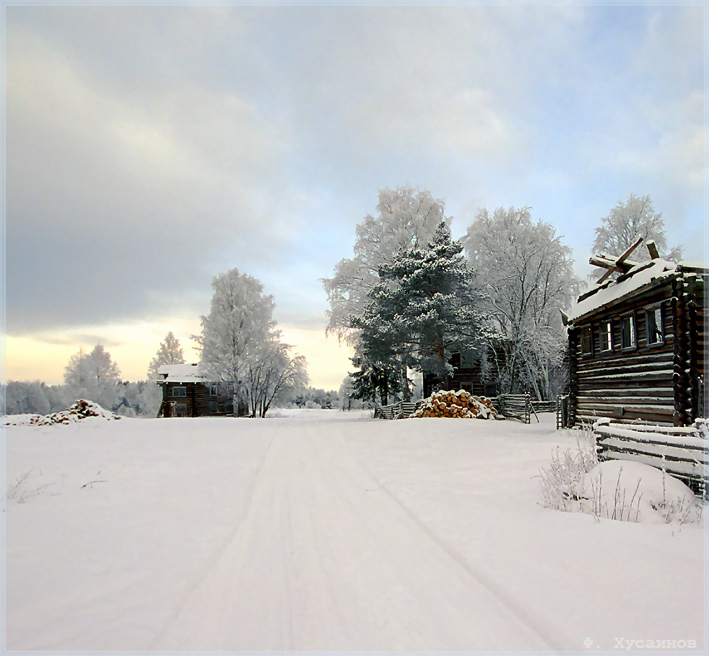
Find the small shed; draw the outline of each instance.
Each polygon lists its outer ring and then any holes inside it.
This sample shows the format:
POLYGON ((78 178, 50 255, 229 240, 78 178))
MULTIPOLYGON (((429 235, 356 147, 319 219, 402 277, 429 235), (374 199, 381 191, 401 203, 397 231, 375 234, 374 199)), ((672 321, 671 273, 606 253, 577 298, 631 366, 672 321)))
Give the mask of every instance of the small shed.
POLYGON ((707 328, 706 322, 707 308, 706 283, 708 271, 704 265, 683 262, 678 264, 661 259, 653 243, 649 241, 648 246, 652 260, 640 263, 627 259, 633 249, 616 258, 606 255, 592 257, 590 262, 608 270, 593 289, 581 295, 565 321, 568 327, 570 372, 568 426, 591 423, 602 416, 623 423, 639 422, 689 427, 697 418, 706 416, 707 398, 705 379, 707 328), (613 272, 618 278, 607 280, 613 272))
POLYGON ((202 371, 199 364, 176 364, 172 365, 162 365, 158 370, 158 384, 162 387, 163 397, 157 417, 191 417, 224 415, 233 413, 233 402, 230 389, 224 384, 210 381, 202 371))

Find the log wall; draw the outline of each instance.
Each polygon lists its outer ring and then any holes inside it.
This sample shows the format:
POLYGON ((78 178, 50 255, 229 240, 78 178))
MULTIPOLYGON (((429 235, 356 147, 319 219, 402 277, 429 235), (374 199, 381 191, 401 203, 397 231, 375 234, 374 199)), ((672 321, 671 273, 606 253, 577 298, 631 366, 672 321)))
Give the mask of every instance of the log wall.
POLYGON ((217 396, 211 396, 209 386, 199 383, 166 382, 162 384, 163 392, 163 402, 158 416, 182 416, 191 417, 224 415, 231 411, 231 399, 221 393, 217 396), (184 388, 187 396, 176 396, 174 388, 184 388))
POLYGON ((573 336, 570 342, 572 417, 573 423, 591 423, 599 417, 608 417, 622 421, 645 421, 672 424, 675 407, 673 378, 675 336, 672 281, 667 281, 632 298, 623 300, 611 307, 601 308, 571 329, 573 336), (644 309, 660 306, 662 314, 663 342, 655 345, 648 344, 647 318, 644 309), (621 341, 622 318, 631 312, 635 318, 635 346, 623 349, 621 341), (612 327, 612 347, 610 351, 601 352, 601 328, 609 319, 612 327), (582 354, 581 331, 589 325, 592 331, 592 354, 582 354))
POLYGON ((705 275, 698 270, 688 271, 680 267, 677 275, 663 279, 640 289, 636 293, 586 315, 569 327, 570 400, 569 409, 569 425, 590 424, 600 417, 606 417, 618 422, 628 423, 640 421, 663 425, 688 426, 698 417, 706 415, 707 395, 704 383, 707 332, 705 275), (661 307, 663 340, 655 345, 649 338, 647 310, 661 307), (623 349, 621 331, 622 319, 629 314, 634 315, 636 337, 634 346, 623 349), (601 329, 609 319, 612 326, 612 350, 601 351, 601 329), (592 333, 592 353, 582 352, 582 334, 590 326, 592 333))

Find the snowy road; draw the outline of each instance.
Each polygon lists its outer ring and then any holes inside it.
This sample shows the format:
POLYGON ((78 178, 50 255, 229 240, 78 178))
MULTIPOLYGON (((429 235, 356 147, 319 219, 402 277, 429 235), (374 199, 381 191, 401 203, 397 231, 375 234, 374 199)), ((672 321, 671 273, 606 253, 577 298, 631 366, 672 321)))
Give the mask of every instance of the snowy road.
POLYGON ((547 461, 552 445, 568 438, 544 425, 446 420, 379 421, 336 413, 313 413, 302 417, 255 421, 213 420, 108 422, 100 426, 17 428, 8 431, 8 481, 32 468, 53 484, 51 496, 40 491, 20 505, 8 499, 8 649, 300 650, 527 650, 580 649, 589 637, 609 649, 615 636, 650 638, 649 631, 680 639, 702 638, 701 529, 688 527, 674 536, 668 527, 629 525, 543 510, 537 506, 535 472, 547 461), (106 483, 79 486, 94 475, 106 483), (638 568, 637 547, 645 548, 638 568))
POLYGON ((341 437, 324 434, 316 424, 304 424, 294 433, 274 436, 255 479, 244 516, 234 527, 230 541, 219 553, 215 563, 179 603, 152 647, 167 649, 244 649, 373 650, 385 645, 391 650, 480 649, 491 646, 503 649, 546 648, 554 646, 554 638, 501 595, 477 572, 434 536, 357 462, 341 437))

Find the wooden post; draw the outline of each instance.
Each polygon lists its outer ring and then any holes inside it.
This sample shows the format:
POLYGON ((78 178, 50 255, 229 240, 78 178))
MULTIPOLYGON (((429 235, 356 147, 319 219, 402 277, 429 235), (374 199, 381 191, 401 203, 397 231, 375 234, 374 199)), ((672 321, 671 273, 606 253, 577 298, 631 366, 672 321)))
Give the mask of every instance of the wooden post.
POLYGON ((659 252, 656 244, 654 240, 649 240, 646 242, 646 246, 650 255, 653 260, 659 258, 659 252))
POLYGON ((567 425, 570 427, 575 425, 576 421, 579 387, 577 354, 578 344, 578 330, 575 326, 571 326, 568 331, 569 337, 569 388, 568 417, 567 425))
POLYGON ((692 424, 699 415, 699 399, 700 391, 698 366, 699 362, 698 348, 697 311, 696 305, 697 279, 695 274, 688 274, 686 278, 686 285, 687 343, 687 347, 685 355, 685 370, 689 372, 687 408, 687 425, 692 424))
POLYGON ((686 355, 688 351, 686 295, 684 276, 680 275, 673 283, 673 296, 672 300, 674 329, 673 376, 674 396, 674 412, 673 417, 675 426, 684 426, 688 424, 688 399, 687 391, 690 381, 689 375, 686 371, 686 355))

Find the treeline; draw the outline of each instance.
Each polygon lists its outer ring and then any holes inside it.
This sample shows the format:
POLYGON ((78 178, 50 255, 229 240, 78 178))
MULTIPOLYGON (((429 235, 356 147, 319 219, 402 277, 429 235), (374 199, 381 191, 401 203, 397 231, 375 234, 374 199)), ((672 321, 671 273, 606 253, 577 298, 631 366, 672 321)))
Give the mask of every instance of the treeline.
POLYGON ((0 407, 5 407, 7 415, 24 414, 39 414, 44 415, 65 410, 79 398, 93 401, 119 415, 131 417, 155 417, 162 397, 160 389, 153 381, 141 381, 137 382, 119 381, 112 383, 102 390, 91 391, 78 389, 66 384, 49 385, 40 381, 29 382, 8 380, 7 384, 0 384, 0 407))

